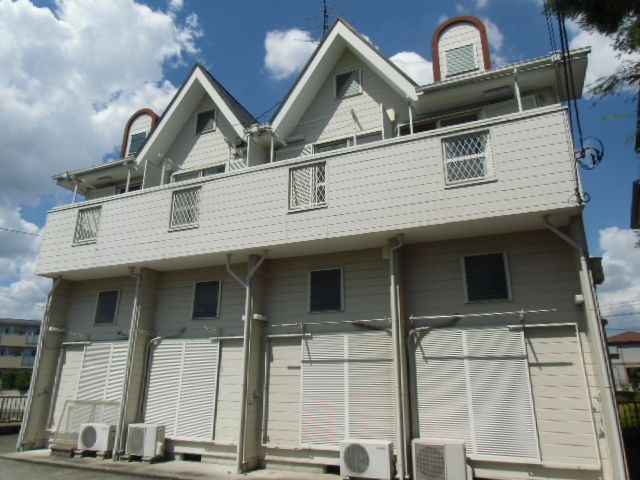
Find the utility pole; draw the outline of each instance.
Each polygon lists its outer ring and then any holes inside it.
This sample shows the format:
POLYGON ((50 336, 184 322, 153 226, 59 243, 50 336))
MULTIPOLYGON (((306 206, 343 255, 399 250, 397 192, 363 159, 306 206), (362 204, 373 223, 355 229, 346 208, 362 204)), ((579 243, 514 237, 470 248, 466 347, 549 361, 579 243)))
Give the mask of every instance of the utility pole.
POLYGON ((323 38, 326 36, 329 30, 329 26, 328 17, 329 17, 328 12, 327 0, 323 0, 323 38))

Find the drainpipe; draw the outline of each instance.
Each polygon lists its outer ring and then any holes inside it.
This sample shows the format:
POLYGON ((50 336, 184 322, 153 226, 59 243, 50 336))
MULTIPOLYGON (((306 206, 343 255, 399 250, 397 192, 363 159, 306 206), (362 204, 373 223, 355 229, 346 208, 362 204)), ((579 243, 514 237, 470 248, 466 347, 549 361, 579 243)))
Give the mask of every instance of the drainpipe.
POLYGON ((243 341, 243 368, 241 380, 241 400, 240 423, 236 462, 236 467, 237 473, 243 473, 243 466, 245 462, 246 420, 248 380, 250 365, 250 355, 251 329, 253 318, 253 277, 266 258, 266 250, 252 268, 248 262, 248 272, 244 280, 231 268, 231 254, 227 255, 226 271, 245 288, 245 319, 243 341))
POLYGON ((523 110, 521 95, 517 77, 518 72, 517 68, 514 68, 513 74, 514 78, 514 90, 518 108, 518 112, 522 112, 523 110))
POLYGON ((61 276, 53 279, 52 287, 47 299, 45 312, 43 319, 37 348, 37 352, 32 371, 33 373, 30 384, 27 400, 25 404, 23 417, 16 447, 17 451, 24 451, 24 437, 29 424, 32 403, 37 381, 41 356, 45 348, 45 341, 48 336, 51 316, 51 306, 55 292, 61 280, 61 276))
POLYGON ((398 235, 396 245, 390 248, 389 253, 390 297, 390 303, 392 330, 393 347, 394 357, 393 356, 395 374, 394 379, 396 395, 396 401, 395 410, 397 432, 396 436, 397 458, 397 468, 398 478, 402 479, 408 476, 406 470, 406 460, 405 425, 404 404, 406 397, 404 377, 404 363, 405 354, 402 340, 404 336, 401 330, 399 308, 396 253, 403 245, 403 239, 402 235, 398 235))
POLYGON ((413 110, 411 104, 412 103, 408 103, 408 107, 409 125, 409 129, 410 135, 413 135, 414 133, 413 122, 413 110))
POLYGON ((603 329, 593 285, 586 252, 581 244, 549 222, 548 216, 544 216, 543 220, 546 226, 555 234, 575 249, 578 253, 580 264, 580 271, 579 278, 585 301, 585 311, 589 328, 593 333, 596 345, 594 350, 602 375, 605 392, 601 392, 601 400, 604 407, 602 414, 608 424, 615 430, 611 433, 615 436, 613 443, 611 455, 615 460, 613 467, 615 478, 624 479, 629 479, 627 470, 621 430, 617 414, 618 410, 615 398, 615 391, 612 385, 611 372, 605 351, 605 342, 603 329))
POLYGON ((134 351, 138 334, 138 326, 142 304, 141 299, 141 295, 143 280, 141 271, 136 272, 136 268, 130 267, 128 275, 136 279, 136 286, 131 318, 127 354, 123 384, 123 388, 114 443, 112 460, 116 462, 119 458, 121 448, 124 444, 124 418, 129 397, 130 381, 134 351))

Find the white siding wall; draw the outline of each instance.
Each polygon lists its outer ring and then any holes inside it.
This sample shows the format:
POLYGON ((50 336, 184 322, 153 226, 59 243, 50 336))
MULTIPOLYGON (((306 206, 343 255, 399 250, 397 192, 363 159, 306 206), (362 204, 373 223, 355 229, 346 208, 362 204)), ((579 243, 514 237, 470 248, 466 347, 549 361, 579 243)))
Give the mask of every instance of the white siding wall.
POLYGON ((232 158, 230 148, 225 139, 232 141, 236 138, 236 134, 214 103, 212 99, 205 94, 203 98, 187 121, 169 149, 166 156, 183 169, 200 168, 216 163, 228 161, 232 158), (216 130, 196 135, 197 113, 216 109, 216 130))
POLYGON ((447 75, 446 60, 446 51, 450 49, 456 48, 470 44, 474 44, 477 58, 478 71, 484 71, 484 62, 479 30, 471 23, 465 22, 455 24, 446 29, 440 36, 439 41, 439 57, 441 73, 441 79, 445 79, 447 75))
POLYGON ((352 53, 347 49, 324 82, 318 93, 296 127, 291 134, 292 138, 301 135, 306 137, 302 145, 295 145, 277 154, 278 160, 293 158, 302 154, 307 155, 313 152, 312 144, 351 136, 355 133, 382 131, 381 103, 385 109, 394 108, 398 118, 405 119, 408 115, 407 102, 399 96, 379 77, 352 53), (361 72, 362 93, 342 99, 335 97, 335 74, 358 68, 361 72))
MULTIPOLYGON (((344 237, 370 232, 395 232, 402 229, 523 213, 568 209, 575 186, 572 155, 569 146, 564 112, 554 107, 525 112, 522 120, 514 122, 495 120, 482 130, 489 129, 496 181, 445 190, 441 138, 432 132, 410 138, 391 139, 386 146, 356 149, 326 157, 328 208, 291 214, 287 212, 289 167, 279 162, 244 172, 212 178, 202 182, 199 229, 168 232, 172 186, 168 186, 104 200, 97 243, 72 247, 78 204, 50 212, 37 272, 44 274, 108 266, 139 264, 146 261, 294 243, 299 241, 344 237)), ((474 127, 468 125, 446 130, 459 132, 474 127)))
POLYGON ((221 351, 221 356, 218 381, 218 388, 214 438, 215 442, 237 444, 238 439, 241 387, 242 363, 242 339, 237 340, 223 340, 220 345, 221 351))

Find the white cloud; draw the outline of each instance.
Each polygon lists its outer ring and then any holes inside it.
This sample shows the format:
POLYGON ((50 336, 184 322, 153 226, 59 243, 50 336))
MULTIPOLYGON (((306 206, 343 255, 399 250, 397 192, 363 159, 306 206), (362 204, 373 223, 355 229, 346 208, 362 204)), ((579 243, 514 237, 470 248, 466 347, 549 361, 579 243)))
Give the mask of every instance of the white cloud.
POLYGON ((571 49, 575 49, 588 46, 592 48, 589 59, 585 82, 587 86, 602 77, 611 75, 623 62, 628 61, 638 62, 640 59, 640 54, 622 54, 614 49, 613 44, 613 39, 595 31, 590 32, 583 29, 574 21, 568 21, 566 26, 571 37, 569 44, 571 49))
POLYGON ((264 43, 266 52, 264 59, 264 64, 267 71, 272 77, 278 80, 285 79, 299 72, 305 64, 315 49, 316 45, 308 31, 295 28, 287 30, 276 30, 267 32, 264 43))
POLYGON ((489 2, 489 0, 476 0, 476 7, 479 9, 484 8, 489 2))
POLYGON ((178 11, 182 9, 184 5, 184 0, 169 0, 169 6, 170 10, 174 11, 178 11))
POLYGON ((598 294, 601 304, 603 316, 609 320, 609 327, 613 329, 634 329, 640 330, 640 284, 638 280, 640 269, 640 248, 636 248, 637 237, 632 230, 611 227, 600 231, 600 246, 603 252, 603 263, 606 280, 598 289, 598 294), (622 315, 630 312, 638 312, 638 315, 622 315))
POLYGON ((483 17, 482 21, 485 25, 490 46, 494 49, 498 51, 502 49, 504 42, 504 35, 497 25, 487 17, 483 17))
MULTIPOLYGON (((28 203, 34 205, 42 195, 57 193, 51 179, 51 174, 100 163, 104 155, 118 146, 126 120, 138 108, 149 106, 161 113, 177 88, 165 79, 165 69, 198 52, 196 41, 202 34, 196 15, 190 13, 181 23, 172 12, 182 7, 182 2, 172 0, 167 11, 154 10, 133 0, 57 0, 52 8, 38 7, 25 0, 0 2, 0 129, 3 133, 0 161, 4 174, 0 176, 0 226, 37 233, 37 226, 22 219, 19 205, 28 203)), ((34 317, 38 311, 32 304, 42 303, 50 281, 35 277, 35 259, 40 238, 3 231, 0 235, 0 316, 34 317)))
POLYGON ((420 85, 425 85, 433 82, 433 69, 432 62, 425 59, 415 52, 405 51, 396 54, 389 58, 395 64, 417 83, 420 85))

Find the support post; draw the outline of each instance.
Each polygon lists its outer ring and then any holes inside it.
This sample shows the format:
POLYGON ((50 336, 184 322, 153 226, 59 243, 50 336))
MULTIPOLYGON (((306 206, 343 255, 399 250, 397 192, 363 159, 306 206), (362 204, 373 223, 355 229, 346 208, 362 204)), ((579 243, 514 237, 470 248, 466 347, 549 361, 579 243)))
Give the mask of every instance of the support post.
POLYGON ((523 110, 521 95, 519 86, 517 78, 517 72, 518 74, 517 68, 514 68, 513 74, 514 76, 514 90, 518 108, 518 112, 522 112, 523 110))

